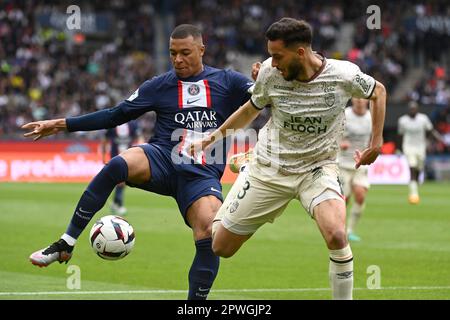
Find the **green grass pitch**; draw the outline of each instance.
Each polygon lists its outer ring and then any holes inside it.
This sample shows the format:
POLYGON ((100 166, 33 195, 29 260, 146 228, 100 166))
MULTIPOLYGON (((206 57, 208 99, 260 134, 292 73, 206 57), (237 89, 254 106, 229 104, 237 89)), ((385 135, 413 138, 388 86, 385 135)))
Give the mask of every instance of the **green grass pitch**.
MULTIPOLYGON (((105 261, 94 255, 88 241, 88 233, 93 222, 108 212, 109 205, 96 215, 80 238, 69 264, 54 264, 46 268, 35 267, 27 260, 30 253, 55 241, 64 231, 85 184, 29 184, 1 183, 0 188, 0 299, 185 299, 187 295, 187 275, 194 253, 191 229, 185 226, 173 199, 127 187, 125 195, 129 221, 136 231, 136 244, 131 254, 120 261, 105 261), (79 266, 82 288, 73 290, 67 287, 67 282, 73 274, 67 268, 72 265, 79 266)), ((414 206, 407 204, 407 186, 373 186, 368 194, 367 207, 358 229, 362 242, 352 244, 355 267, 354 299, 450 299, 450 183, 427 183, 421 187, 421 204, 414 206), (380 272, 380 289, 367 289, 376 275, 370 271, 377 265, 380 272)), ((266 224, 231 259, 222 259, 219 273, 209 299, 329 299, 331 295, 328 280, 328 252, 316 226, 296 201, 292 201, 283 215, 272 224, 266 224)))

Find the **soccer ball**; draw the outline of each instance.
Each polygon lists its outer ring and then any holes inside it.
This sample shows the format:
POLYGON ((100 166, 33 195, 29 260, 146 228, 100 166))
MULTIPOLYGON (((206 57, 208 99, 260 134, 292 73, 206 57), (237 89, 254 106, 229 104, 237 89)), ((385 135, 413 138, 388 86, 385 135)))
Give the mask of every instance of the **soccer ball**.
POLYGON ((126 220, 119 216, 109 215, 103 217, 94 224, 90 232, 90 237, 89 237, 91 245, 95 253, 101 258, 109 260, 118 260, 129 254, 133 247, 135 242, 135 236, 133 228, 126 220))

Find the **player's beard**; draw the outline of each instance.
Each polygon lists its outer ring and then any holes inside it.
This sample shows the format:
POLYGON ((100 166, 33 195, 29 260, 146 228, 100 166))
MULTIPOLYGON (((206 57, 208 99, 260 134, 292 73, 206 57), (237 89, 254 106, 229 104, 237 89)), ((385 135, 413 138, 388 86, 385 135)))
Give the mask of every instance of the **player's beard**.
POLYGON ((287 68, 287 75, 283 78, 287 81, 292 81, 298 78, 300 74, 303 70, 303 68, 302 66, 297 60, 293 59, 289 64, 287 68))

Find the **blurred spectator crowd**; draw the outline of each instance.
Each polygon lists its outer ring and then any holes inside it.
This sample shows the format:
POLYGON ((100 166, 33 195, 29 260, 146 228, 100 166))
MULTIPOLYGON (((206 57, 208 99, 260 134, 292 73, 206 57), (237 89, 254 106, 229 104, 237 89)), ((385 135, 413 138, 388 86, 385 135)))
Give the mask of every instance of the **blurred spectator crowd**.
MULTIPOLYGON (((204 63, 218 67, 228 67, 238 54, 267 57, 264 32, 270 24, 284 16, 306 19, 314 28, 313 48, 329 57, 354 61, 365 71, 387 85, 389 92, 393 92, 403 81, 409 69, 420 66, 426 71, 406 98, 440 106, 435 113, 440 130, 448 130, 448 108, 450 97, 448 69, 450 62, 450 4, 446 1, 388 1, 338 1, 254 0, 172 0, 134 1, 116 0, 105 2, 71 1, 79 4, 84 13, 105 14, 104 22, 111 31, 81 35, 53 28, 42 22, 45 16, 58 11, 65 15, 70 2, 57 3, 20 0, 0 2, 0 137, 20 137, 20 125, 29 121, 77 115, 113 106, 134 91, 138 85, 155 74, 154 61, 154 18, 162 12, 171 16, 173 24, 192 23, 199 25, 203 32, 207 47, 204 63), (381 9, 381 30, 367 29, 367 6, 377 4, 381 9), (355 27, 345 53, 339 50, 347 32, 343 26, 351 24, 355 27)), ((150 135, 155 116, 151 114, 140 120, 145 134, 150 135)), ((83 133, 89 137, 96 137, 95 133, 83 133)))
MULTIPOLYGON (((152 7, 148 5, 137 7, 125 6, 120 1, 115 8, 114 1, 106 7, 118 20, 114 21, 117 33, 106 41, 99 41, 95 49, 86 45, 89 41, 72 34, 49 28, 37 26, 38 15, 54 12, 62 12, 65 16, 68 5, 56 5, 40 4, 36 1, 2 1, 0 7, 0 137, 20 137, 20 125, 30 121, 73 116, 113 106, 128 96, 144 81, 154 74, 152 59, 150 54, 152 45, 152 7)), ((86 2, 83 10, 101 11, 106 9, 97 4, 91 9, 86 2)), ((148 121, 142 126, 150 129, 154 118, 150 116, 141 121, 148 121)), ((91 137, 95 137, 100 133, 92 133, 91 137)), ((89 136, 89 133, 80 134, 89 136)))

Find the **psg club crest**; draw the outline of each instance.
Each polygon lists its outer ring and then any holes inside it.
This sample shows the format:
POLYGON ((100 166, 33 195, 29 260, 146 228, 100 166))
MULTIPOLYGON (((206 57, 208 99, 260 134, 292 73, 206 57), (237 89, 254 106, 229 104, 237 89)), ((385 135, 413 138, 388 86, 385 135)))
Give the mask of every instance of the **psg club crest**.
POLYGON ((191 85, 190 85, 188 89, 188 93, 192 96, 194 96, 198 94, 199 94, 200 90, 200 88, 197 84, 193 84, 191 85))

